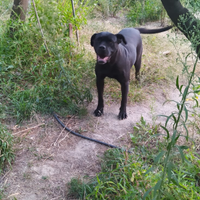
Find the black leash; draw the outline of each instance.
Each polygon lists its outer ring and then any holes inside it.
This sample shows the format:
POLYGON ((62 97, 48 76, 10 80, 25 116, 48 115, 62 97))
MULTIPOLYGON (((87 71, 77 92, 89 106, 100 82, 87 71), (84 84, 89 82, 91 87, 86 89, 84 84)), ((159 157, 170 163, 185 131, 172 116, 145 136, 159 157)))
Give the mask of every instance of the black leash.
MULTIPOLYGON (((60 123, 62 127, 66 129, 64 130, 66 130, 74 135, 75 135, 84 139, 86 139, 100 144, 103 145, 107 146, 111 148, 115 148, 123 151, 127 151, 119 147, 109 144, 106 143, 98 140, 87 137, 73 131, 66 127, 63 123, 54 112, 53 114, 54 118, 58 121, 59 125, 60 123)), ((131 153, 130 151, 127 152, 131 153)))

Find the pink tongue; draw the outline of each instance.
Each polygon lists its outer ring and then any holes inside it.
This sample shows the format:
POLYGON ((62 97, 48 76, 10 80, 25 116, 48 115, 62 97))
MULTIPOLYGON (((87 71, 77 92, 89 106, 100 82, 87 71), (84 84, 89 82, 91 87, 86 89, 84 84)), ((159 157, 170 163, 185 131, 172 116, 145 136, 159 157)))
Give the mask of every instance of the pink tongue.
POLYGON ((100 61, 107 62, 109 58, 110 57, 99 58, 101 57, 97 56, 97 60, 100 61))

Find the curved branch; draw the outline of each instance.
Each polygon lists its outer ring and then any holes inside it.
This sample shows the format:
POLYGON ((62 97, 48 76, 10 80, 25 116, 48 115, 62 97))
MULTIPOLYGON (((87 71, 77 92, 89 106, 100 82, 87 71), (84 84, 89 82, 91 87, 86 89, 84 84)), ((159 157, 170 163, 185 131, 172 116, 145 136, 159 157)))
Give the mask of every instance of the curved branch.
POLYGON ((195 17, 187 8, 183 7, 179 0, 161 0, 164 7, 167 12, 168 15, 173 22, 177 27, 187 38, 193 45, 199 58, 200 58, 200 29, 199 31, 200 24, 200 20, 195 17), (184 21, 183 19, 184 17, 184 21))

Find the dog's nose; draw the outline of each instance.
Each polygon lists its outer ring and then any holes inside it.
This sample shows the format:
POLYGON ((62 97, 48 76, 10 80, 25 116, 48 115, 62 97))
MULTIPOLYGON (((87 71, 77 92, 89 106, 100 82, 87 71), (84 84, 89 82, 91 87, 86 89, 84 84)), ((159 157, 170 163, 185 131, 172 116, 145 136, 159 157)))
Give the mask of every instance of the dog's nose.
POLYGON ((103 45, 101 45, 100 44, 99 49, 104 50, 107 48, 103 45))

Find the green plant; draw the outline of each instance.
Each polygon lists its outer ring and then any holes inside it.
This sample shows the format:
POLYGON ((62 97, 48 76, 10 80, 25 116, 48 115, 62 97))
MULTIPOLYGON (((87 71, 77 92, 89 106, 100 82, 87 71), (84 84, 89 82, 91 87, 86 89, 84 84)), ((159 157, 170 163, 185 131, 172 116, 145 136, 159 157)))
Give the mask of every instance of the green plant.
POLYGON ((7 164, 9 164, 11 166, 12 161, 14 160, 13 143, 13 138, 12 136, 2 124, 0 124, 0 175, 1 173, 4 169, 7 164))
MULTIPOLYGON (((14 117, 17 119, 17 123, 29 118, 34 112, 47 113, 51 113, 53 110, 61 113, 84 114, 84 103, 91 101, 92 97, 90 90, 90 83, 82 84, 88 74, 92 75, 89 63, 85 58, 85 51, 78 48, 68 36, 64 32, 62 25, 63 14, 59 12, 57 1, 52 1, 46 4, 46 1, 36 1, 39 15, 49 50, 50 56, 47 54, 33 10, 30 13, 27 17, 27 21, 19 26, 15 31, 13 38, 10 38, 8 31, 11 25, 10 26, 9 20, 0 21, 3 27, 0 31, 0 81, 1 101, 0 108, 2 108, 0 115, 1 118, 5 118, 9 115, 14 117)), ((81 18, 85 18, 83 14, 81 18)))
POLYGON ((67 197, 75 199, 85 199, 86 195, 89 193, 91 193, 94 188, 94 187, 93 183, 88 184, 84 183, 85 182, 79 179, 73 178, 72 178, 70 182, 67 184, 68 190, 67 197))
POLYGON ((130 134, 131 140, 133 144, 134 145, 138 147, 137 151, 143 151, 144 154, 145 152, 149 155, 151 151, 151 154, 155 154, 159 152, 166 144, 165 141, 161 138, 158 137, 162 134, 158 131, 160 130, 160 125, 154 124, 156 125, 151 125, 145 121, 143 117, 141 115, 141 118, 139 122, 133 127, 133 134, 130 134), (162 140, 162 144, 160 141, 158 140, 162 140))
POLYGON ((116 17, 117 13, 122 10, 129 5, 130 1, 131 0, 108 0, 110 1, 102 0, 98 0, 98 6, 96 7, 97 11, 99 9, 102 13, 103 15, 107 17, 108 16, 116 17))
POLYGON ((195 13, 196 11, 197 13, 200 7, 200 2, 197 0, 189 1, 191 0, 183 0, 183 2, 182 2, 184 6, 190 9, 190 11, 191 9, 193 13, 194 12, 195 13))
MULTIPOLYGON (((92 10, 94 6, 94 3, 91 3, 91 0, 88 0, 74 1, 75 15, 74 17, 73 14, 72 5, 70 0, 55 1, 55 0, 51 1, 51 0, 46 1, 42 0, 36 0, 35 2, 42 27, 44 30, 46 35, 64 34, 68 37, 68 24, 71 23, 73 27, 73 30, 82 28, 81 27, 81 26, 87 23, 86 17, 90 14, 89 10, 92 10)), ((29 21, 32 22, 37 22, 34 9, 33 8, 30 12, 30 16, 29 21)), ((55 39, 55 37, 52 38, 55 39)))
POLYGON ((86 17, 89 15, 91 10, 93 10, 94 5, 95 7, 95 2, 94 2, 91 0, 85 0, 75 1, 75 6, 74 4, 75 10, 75 16, 72 16, 72 7, 71 2, 70 0, 66 1, 62 0, 64 1, 59 1, 57 6, 59 11, 61 14, 61 18, 62 24, 67 24, 71 23, 72 25, 78 29, 80 29, 82 25, 87 23, 87 21, 86 17))
POLYGON ((141 1, 137 0, 132 2, 132 6, 130 10, 129 8, 129 12, 127 16, 128 19, 135 24, 141 24, 148 21, 154 21, 160 19, 160 18, 162 11, 162 5, 160 1, 156 0, 143 0, 141 1))
POLYGON ((9 1, 11 0, 4 0, 6 1, 1 1, 0 4, 0 14, 1 12, 0 18, 4 16, 2 15, 5 15, 9 9, 9 12, 12 5, 13 2, 9 1))
POLYGON ((42 176, 43 181, 44 180, 48 180, 48 176, 42 176))
MULTIPOLYGON (((149 138, 151 138, 151 137, 156 135, 157 136, 159 128, 159 125, 155 125, 154 127, 147 123, 141 115, 141 118, 139 122, 133 127, 134 131, 134 136, 132 133, 131 136, 133 139, 135 134, 136 135, 137 141, 136 141, 133 143, 137 143, 141 141, 145 141, 149 138)), ((133 140, 131 141, 133 142, 133 140)))
POLYGON ((5 196, 4 193, 4 188, 0 188, 0 200, 3 200, 5 196))

